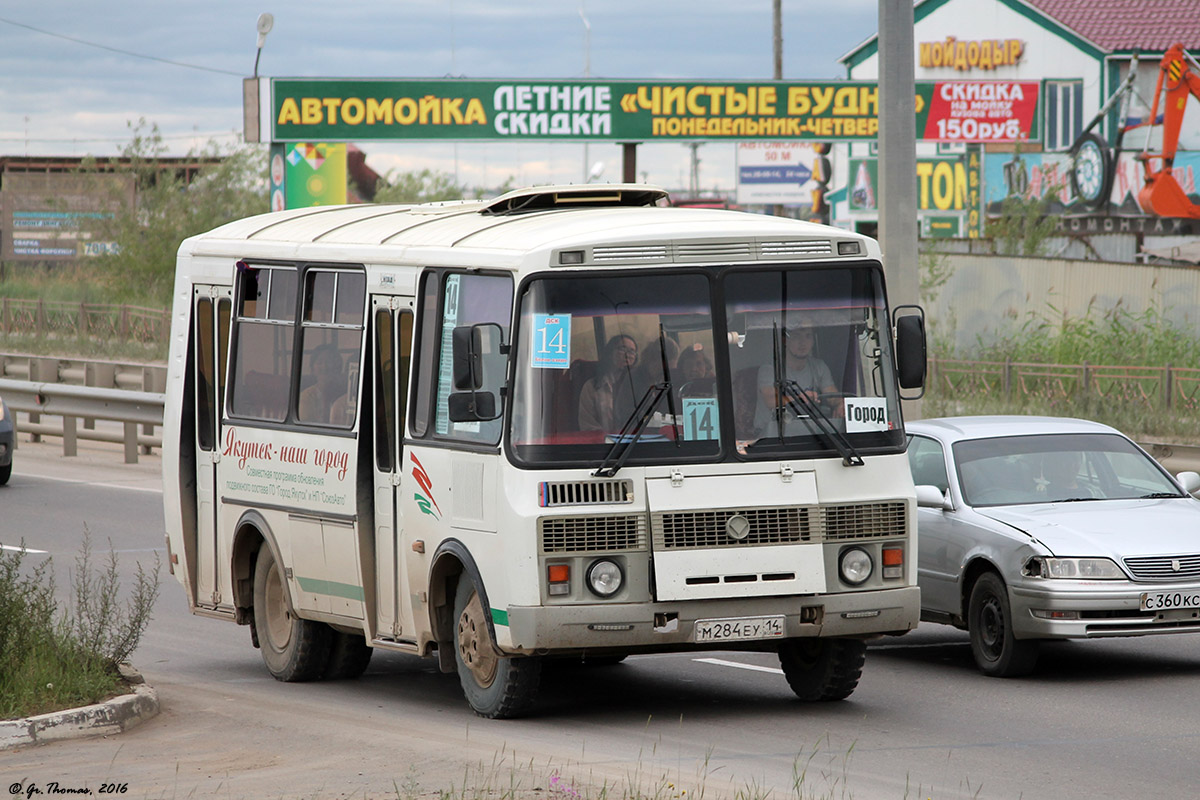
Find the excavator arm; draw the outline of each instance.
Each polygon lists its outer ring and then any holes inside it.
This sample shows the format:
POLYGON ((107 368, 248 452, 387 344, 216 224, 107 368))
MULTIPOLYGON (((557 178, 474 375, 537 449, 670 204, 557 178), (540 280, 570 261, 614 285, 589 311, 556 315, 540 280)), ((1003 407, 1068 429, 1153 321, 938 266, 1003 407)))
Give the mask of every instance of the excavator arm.
POLYGON ((1173 165, 1189 94, 1200 100, 1200 76, 1190 68, 1195 63, 1184 50, 1182 44, 1176 44, 1167 50, 1161 62, 1150 120, 1158 119, 1159 102, 1163 100, 1163 120, 1162 153, 1142 152, 1138 157, 1143 163, 1145 184, 1138 194, 1138 202, 1145 211, 1164 217, 1200 219, 1200 205, 1193 204, 1173 175, 1173 165))

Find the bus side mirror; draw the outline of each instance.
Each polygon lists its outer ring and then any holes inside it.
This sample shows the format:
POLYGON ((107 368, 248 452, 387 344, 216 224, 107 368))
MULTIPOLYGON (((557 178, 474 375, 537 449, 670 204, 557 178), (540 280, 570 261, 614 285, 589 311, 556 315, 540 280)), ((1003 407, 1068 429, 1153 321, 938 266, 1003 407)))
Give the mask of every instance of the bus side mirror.
POLYGON ((454 388, 461 390, 475 390, 482 387, 482 355, 475 347, 475 326, 462 326, 452 329, 452 372, 454 388))
POLYGON ((448 414, 451 422, 461 422, 487 421, 496 419, 499 415, 496 410, 496 398, 493 393, 480 391, 454 392, 448 397, 448 414))
POLYGON ((895 308, 894 317, 898 378, 901 389, 922 389, 922 393, 915 398, 904 399, 916 399, 923 395, 926 373, 926 340, 923 311, 918 306, 902 306, 895 308), (915 309, 918 313, 899 316, 900 309, 915 309))
POLYGON ((479 323, 474 325, 456 327, 452 332, 452 375, 455 390, 477 390, 484 387, 484 360, 506 353, 506 349, 503 345, 503 330, 497 323, 479 323))

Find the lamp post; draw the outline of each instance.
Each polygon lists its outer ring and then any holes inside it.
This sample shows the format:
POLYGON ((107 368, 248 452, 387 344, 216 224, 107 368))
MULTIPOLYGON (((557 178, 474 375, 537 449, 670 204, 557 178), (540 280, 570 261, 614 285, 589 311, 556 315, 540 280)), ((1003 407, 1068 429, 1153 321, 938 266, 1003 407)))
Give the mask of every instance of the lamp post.
POLYGON ((257 49, 253 75, 256 79, 258 76, 259 61, 266 37, 273 27, 274 18, 272 14, 263 12, 257 19, 257 49))
MULTIPOLYGON (((579 7, 579 15, 583 23, 585 31, 585 46, 584 79, 590 78, 590 40, 591 28, 590 23, 585 13, 584 4, 583 0, 581 0, 579 7)), ((586 184, 591 181, 591 167, 589 163, 589 143, 585 140, 583 150, 583 180, 586 184)))

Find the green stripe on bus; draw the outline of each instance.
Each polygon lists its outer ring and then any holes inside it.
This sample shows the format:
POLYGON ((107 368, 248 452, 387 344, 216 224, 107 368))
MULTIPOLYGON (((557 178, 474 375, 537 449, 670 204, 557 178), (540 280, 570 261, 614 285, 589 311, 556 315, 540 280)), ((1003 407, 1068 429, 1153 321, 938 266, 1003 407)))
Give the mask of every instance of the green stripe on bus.
POLYGON ((301 589, 306 592, 339 597, 357 601, 364 601, 363 587, 359 586, 337 582, 297 576, 297 580, 301 589))
POLYGON ((492 608, 491 613, 493 624, 507 626, 509 625, 507 610, 492 608))

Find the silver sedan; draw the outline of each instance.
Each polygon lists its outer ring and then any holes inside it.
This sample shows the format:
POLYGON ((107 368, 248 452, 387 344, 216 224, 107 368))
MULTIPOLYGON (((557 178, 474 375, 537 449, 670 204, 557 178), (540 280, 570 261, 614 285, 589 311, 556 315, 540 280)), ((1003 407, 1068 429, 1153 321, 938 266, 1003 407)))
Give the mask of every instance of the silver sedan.
POLYGON ((1174 478, 1126 436, 1105 425, 1075 419, 995 416, 934 419, 908 423, 908 454, 918 497, 918 578, 923 619, 968 629, 973 656, 980 670, 992 676, 1018 676, 1034 670, 1041 640, 1200 632, 1200 501, 1190 495, 1200 489, 1200 474, 1185 471, 1174 478))

